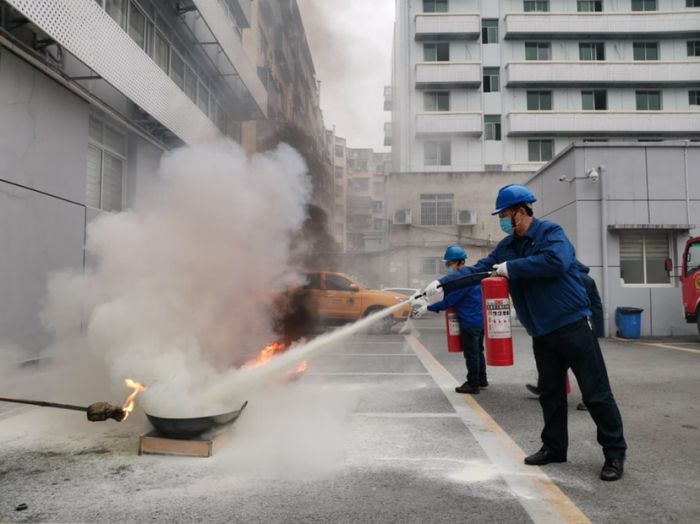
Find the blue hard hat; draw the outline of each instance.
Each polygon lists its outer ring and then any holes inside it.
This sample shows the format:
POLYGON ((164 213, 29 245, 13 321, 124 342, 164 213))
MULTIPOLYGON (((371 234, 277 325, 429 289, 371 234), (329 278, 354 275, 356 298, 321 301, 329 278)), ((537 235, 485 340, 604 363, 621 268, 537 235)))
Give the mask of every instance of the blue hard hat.
POLYGON ((465 249, 458 245, 452 245, 447 248, 443 258, 443 262, 455 262, 468 259, 467 253, 465 249))
POLYGON ((526 186, 519 184, 510 184, 500 189, 496 200, 496 208, 492 214, 492 215, 496 215, 513 206, 520 204, 528 204, 536 202, 536 198, 529 190, 526 186))

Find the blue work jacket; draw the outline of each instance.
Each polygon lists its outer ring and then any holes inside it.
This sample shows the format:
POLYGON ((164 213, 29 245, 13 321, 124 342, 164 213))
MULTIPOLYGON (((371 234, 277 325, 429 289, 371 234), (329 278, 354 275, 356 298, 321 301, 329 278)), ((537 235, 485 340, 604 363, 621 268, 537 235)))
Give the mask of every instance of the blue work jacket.
POLYGON ((482 294, 480 285, 455 290, 446 294, 443 300, 427 306, 429 310, 437 313, 450 308, 455 308, 458 314, 461 326, 465 328, 483 328, 482 294))
POLYGON ((445 294, 472 285, 484 278, 454 280, 476 273, 491 271, 494 264, 508 262, 509 289, 519 320, 532 337, 543 336, 580 319, 591 316, 590 303, 581 279, 574 248, 561 227, 553 222, 534 219, 527 233, 521 237, 510 235, 503 239, 490 254, 473 265, 440 279, 445 294))

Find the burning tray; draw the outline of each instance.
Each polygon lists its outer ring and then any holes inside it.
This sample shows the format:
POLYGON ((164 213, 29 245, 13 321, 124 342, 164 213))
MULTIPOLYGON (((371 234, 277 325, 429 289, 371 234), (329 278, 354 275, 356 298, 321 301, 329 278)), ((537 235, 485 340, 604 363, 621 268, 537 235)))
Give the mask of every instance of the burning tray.
POLYGON ((206 432, 220 430, 234 423, 241 414, 247 405, 247 401, 244 402, 239 410, 217 415, 203 417, 189 418, 168 418, 156 416, 146 413, 148 419, 161 436, 176 439, 191 439, 199 436, 206 432))

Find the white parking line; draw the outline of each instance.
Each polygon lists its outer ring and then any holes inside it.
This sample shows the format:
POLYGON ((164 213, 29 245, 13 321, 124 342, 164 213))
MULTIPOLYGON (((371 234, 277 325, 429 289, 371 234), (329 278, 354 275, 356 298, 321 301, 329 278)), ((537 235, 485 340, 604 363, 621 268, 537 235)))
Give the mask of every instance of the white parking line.
POLYGON ((700 354, 700 349, 696 349, 680 347, 674 345, 661 343, 643 342, 636 340, 631 340, 625 339, 618 337, 612 337, 615 341, 626 344, 632 344, 632 343, 654 348, 675 350, 676 351, 691 353, 696 354, 700 354))
POLYGON ((416 355, 413 353, 338 353, 328 352, 320 356, 322 357, 326 356, 345 357, 407 357, 416 358, 416 355))
POLYGON ((540 468, 523 465, 524 452, 481 406, 471 395, 456 395, 453 388, 459 384, 446 368, 440 364, 430 352, 418 339, 411 335, 406 338, 418 357, 429 372, 433 379, 443 391, 448 400, 495 467, 514 495, 535 523, 590 523, 589 519, 581 511, 540 468))
POLYGON ((372 418, 393 418, 397 419, 424 418, 459 418, 458 413, 430 413, 408 412, 358 412, 353 414, 356 416, 372 418))
POLYGON ((409 372, 309 372, 304 374, 307 376, 429 376, 430 373, 417 372, 413 373, 409 372))

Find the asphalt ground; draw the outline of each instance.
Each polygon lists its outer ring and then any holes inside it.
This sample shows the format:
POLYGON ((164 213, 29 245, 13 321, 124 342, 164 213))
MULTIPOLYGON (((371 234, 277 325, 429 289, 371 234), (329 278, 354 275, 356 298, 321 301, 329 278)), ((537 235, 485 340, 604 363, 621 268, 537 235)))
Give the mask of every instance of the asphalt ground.
POLYGON ((595 439, 595 428, 588 414, 574 409, 580 397, 572 379, 569 462, 537 468, 522 465, 523 456, 538 449, 542 415, 538 403, 523 387, 536 379, 529 337, 518 329, 515 336, 515 366, 489 369, 490 388, 477 396, 457 395, 452 388, 464 380, 463 356, 446 352, 443 318, 416 321, 413 334, 361 335, 315 359, 304 377, 294 382, 281 382, 251 397, 248 409, 227 436, 226 446, 210 458, 137 455, 138 435, 150 429, 141 412, 124 422, 88 423, 80 413, 33 408, 6 408, 0 415, 0 522, 449 522, 475 520, 483 522, 700 522, 700 386, 700 344, 668 341, 604 341, 602 345, 630 448, 623 480, 604 484, 598 477, 603 458, 595 439))

